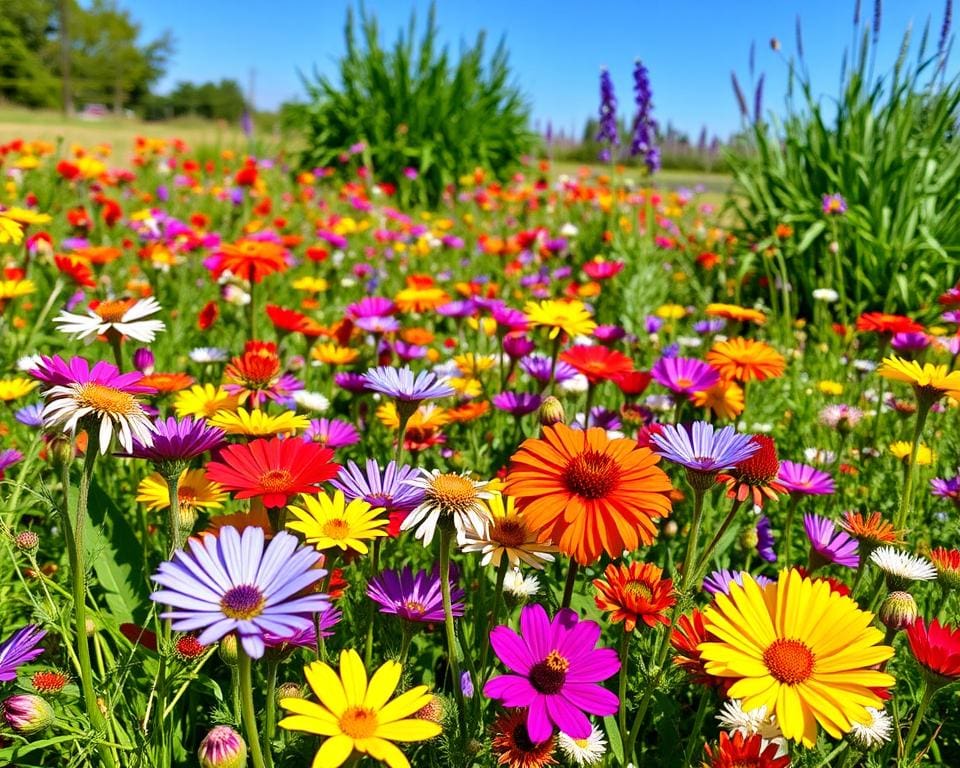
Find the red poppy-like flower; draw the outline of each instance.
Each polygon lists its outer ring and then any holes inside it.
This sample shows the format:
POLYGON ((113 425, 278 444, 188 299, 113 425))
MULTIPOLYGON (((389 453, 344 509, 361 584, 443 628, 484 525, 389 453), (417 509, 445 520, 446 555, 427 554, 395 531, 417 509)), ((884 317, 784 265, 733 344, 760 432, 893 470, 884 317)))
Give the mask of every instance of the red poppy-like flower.
POLYGON ((917 618, 906 631, 912 653, 930 683, 934 685, 941 686, 960 679, 960 629, 955 629, 949 625, 941 625, 938 619, 934 619, 927 627, 922 618, 917 618))
POLYGON ((925 328, 915 321, 905 316, 878 312, 865 312, 859 316, 856 322, 856 330, 863 332, 872 332, 889 336, 899 333, 922 332, 925 328))
POLYGON ((217 302, 213 301, 209 301, 198 314, 197 323, 199 330, 204 331, 210 328, 218 318, 219 314, 219 308, 217 302))
POLYGON ((570 365, 585 376, 592 385, 600 381, 610 379, 633 371, 633 364, 632 360, 620 352, 601 346, 576 345, 565 351, 560 355, 560 359, 570 365))
POLYGON ((706 759, 703 763, 704 768, 742 768, 746 766, 753 768, 787 768, 790 764, 790 755, 777 756, 778 745, 771 742, 764 743, 763 737, 758 732, 746 737, 745 732, 737 730, 732 736, 725 732, 721 732, 718 744, 704 747, 706 759))
POLYGON ((290 333, 298 332, 310 326, 311 322, 309 318, 296 310, 286 308, 272 304, 268 304, 266 308, 266 312, 274 327, 283 332, 290 333))
POLYGON ((650 383, 652 379, 651 374, 646 371, 631 370, 616 374, 611 378, 624 395, 631 397, 636 397, 643 393, 650 383))
POLYGON ((754 504, 762 507, 764 499, 776 500, 779 494, 787 493, 787 489, 778 479, 780 465, 774 440, 767 435, 753 435, 752 442, 760 446, 754 454, 736 465, 728 472, 717 476, 718 482, 726 482, 728 487, 727 496, 744 502, 751 495, 754 504))
POLYGON ((54 258, 55 264, 60 273, 72 279, 77 286, 92 288, 96 286, 96 282, 92 271, 88 263, 83 260, 70 256, 57 254, 54 258))
POLYGON ((261 497, 266 507, 281 507, 286 505, 290 497, 303 493, 312 494, 318 492, 320 484, 337 476, 340 466, 332 461, 333 451, 316 443, 293 439, 256 439, 250 443, 227 446, 220 454, 221 461, 210 462, 206 468, 207 478, 234 492, 237 499, 261 497))

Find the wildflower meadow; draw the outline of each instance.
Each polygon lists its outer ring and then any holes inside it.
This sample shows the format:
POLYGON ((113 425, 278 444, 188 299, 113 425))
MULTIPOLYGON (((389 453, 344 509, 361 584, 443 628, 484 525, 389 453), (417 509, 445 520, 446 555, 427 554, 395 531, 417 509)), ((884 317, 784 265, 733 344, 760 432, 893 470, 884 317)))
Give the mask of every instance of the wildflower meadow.
MULTIPOLYGON (((635 103, 618 102, 609 72, 600 74, 599 163, 567 172, 511 123, 495 128, 515 144, 516 166, 484 152, 444 165, 440 148, 414 156, 361 129, 334 100, 313 111, 307 150, 252 139, 218 147, 140 136, 129 154, 103 144, 50 143, 25 135, 0 147, 0 766, 233 768, 659 766, 839 768, 960 764, 960 557, 957 516, 960 505, 960 299, 951 203, 927 175, 891 214, 923 234, 887 233, 868 224, 880 202, 859 174, 801 174, 798 143, 780 148, 773 124, 753 126, 759 152, 731 159, 737 184, 726 202, 660 184, 655 71, 634 63, 635 103), (935 261, 883 262, 904 238, 935 261), (319 146, 335 122, 339 150, 319 146), (760 183, 774 177, 796 200, 760 183), (636 114, 628 136, 616 117, 636 114)), ((937 125, 956 124, 956 87, 934 60, 935 80, 884 108, 888 117, 935 102, 937 125)), ((411 46, 387 57, 352 49, 344 79, 408 63, 411 46)), ((911 146, 910 156, 957 166, 957 138, 933 129, 936 153, 911 146)), ((871 19, 858 17, 854 40, 869 47, 871 19)), ((372 73, 360 110, 376 113, 372 73)), ((471 87, 496 90, 500 75, 471 87)))

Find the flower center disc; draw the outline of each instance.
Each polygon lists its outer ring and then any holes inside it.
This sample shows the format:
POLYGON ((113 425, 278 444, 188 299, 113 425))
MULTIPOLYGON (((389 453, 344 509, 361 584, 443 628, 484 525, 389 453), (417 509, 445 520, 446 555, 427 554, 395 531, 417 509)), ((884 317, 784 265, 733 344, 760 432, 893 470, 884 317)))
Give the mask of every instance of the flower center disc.
POLYGON ((282 491, 290 487, 292 480, 292 475, 287 469, 273 469, 263 474, 260 479, 260 486, 267 491, 282 491))
POLYGON ((475 502, 478 494, 474 485, 468 478, 453 474, 442 474, 432 480, 428 495, 438 502, 442 509, 447 512, 465 509, 475 502))
POLYGON ((568 489, 573 493, 588 499, 597 499, 606 496, 615 486, 620 474, 619 468, 611 456, 593 450, 589 450, 576 456, 568 465, 563 476, 568 489))
POLYGON ((495 525, 490 535, 491 539, 506 547, 518 547, 525 543, 528 539, 526 528, 520 520, 514 518, 498 521, 495 525))
POLYGON ((128 415, 134 413, 137 406, 135 398, 130 394, 109 386, 93 383, 87 383, 79 386, 76 391, 75 398, 79 405, 101 412, 113 414, 128 415))
POLYGON ((653 594, 651 588, 643 582, 634 580, 626 583, 623 590, 629 595, 642 598, 646 600, 650 600, 653 594))
POLYGON ((233 587, 224 594, 221 600, 221 608, 225 616, 232 619, 247 620, 260 615, 266 598, 256 585, 239 585, 233 587))
POLYGON ((335 540, 341 540, 347 538, 350 528, 346 520, 339 518, 335 518, 325 522, 322 530, 325 536, 335 540))
POLYGON ((339 725, 342 732, 353 739, 363 739, 372 737, 376 731, 378 726, 377 714, 374 710, 358 707, 350 707, 340 716, 339 725))
POLYGON ((555 650, 552 650, 543 661, 539 662, 532 667, 529 674, 531 685, 539 692, 547 695, 558 693, 563 687, 569 667, 569 661, 555 650))
POLYGON ((426 611, 426 606, 421 602, 411 599, 403 602, 403 607, 411 614, 423 615, 426 611))
POLYGON ((101 301, 94 311, 104 322, 114 323, 121 322, 123 317, 131 307, 133 302, 124 300, 101 301))
POLYGON ((771 675, 780 682, 789 685, 794 685, 805 681, 812 675, 815 662, 815 656, 805 643, 799 640, 778 638, 764 651, 763 660, 771 675))

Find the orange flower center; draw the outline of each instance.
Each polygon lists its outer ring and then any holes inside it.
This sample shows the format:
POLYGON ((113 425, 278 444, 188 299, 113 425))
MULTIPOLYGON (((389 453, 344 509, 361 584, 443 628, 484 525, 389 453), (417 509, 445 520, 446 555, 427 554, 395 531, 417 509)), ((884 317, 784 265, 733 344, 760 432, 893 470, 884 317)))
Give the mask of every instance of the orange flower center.
POLYGON ((224 615, 231 619, 248 620, 261 614, 265 601, 265 597, 258 587, 254 585, 239 585, 233 587, 224 594, 220 603, 224 615))
POLYGON ((259 482, 260 486, 265 490, 272 492, 284 491, 289 488, 292 483, 292 474, 287 469, 274 469, 268 471, 261 476, 259 482))
POLYGON ((450 514, 454 512, 469 509, 477 500, 477 490, 472 482, 467 478, 452 473, 439 475, 431 481, 427 496, 437 502, 443 512, 450 514))
POLYGON ((123 315, 132 307, 132 302, 127 300, 113 300, 100 302, 94 311, 103 321, 113 323, 122 321, 123 315))
POLYGON ((635 580, 633 580, 626 583, 623 590, 629 595, 642 598, 646 600, 651 600, 653 593, 649 585, 643 582, 635 580))
POLYGON ((335 540, 342 540, 348 537, 350 529, 348 522, 341 518, 333 518, 324 523, 322 530, 324 535, 335 540))
POLYGON ((75 399, 80 406, 90 408, 96 411, 120 415, 130 415, 136 412, 137 408, 136 400, 131 394, 115 388, 95 383, 87 383, 79 386, 75 395, 75 399))
POLYGON ((404 602, 404 608, 411 613, 422 614, 426 613, 426 606, 421 602, 411 599, 404 602))
POLYGON ((491 531, 490 538, 505 547, 519 547, 528 541, 527 531, 525 526, 518 518, 506 518, 496 522, 491 531))
POLYGON ((799 640, 783 638, 778 638, 764 651, 763 660, 771 675, 781 683, 792 685, 798 684, 805 681, 812 675, 816 657, 806 644, 799 640))
POLYGON ((339 719, 340 730, 346 735, 355 740, 369 738, 374 735, 378 727, 377 714, 374 710, 358 706, 347 708, 339 719))
POLYGON ((552 650, 543 661, 539 662, 532 667, 529 673, 529 678, 532 686, 539 692, 547 695, 558 693, 563 687, 569 667, 569 661, 556 650, 552 650))
POLYGON ((198 499, 199 495, 196 490, 188 486, 180 486, 177 490, 178 501, 182 505, 190 505, 198 499))
POLYGON ((566 468, 563 477, 569 491, 587 499, 596 499, 604 497, 615 487, 620 475, 620 470, 613 457, 594 450, 588 450, 573 458, 566 468))

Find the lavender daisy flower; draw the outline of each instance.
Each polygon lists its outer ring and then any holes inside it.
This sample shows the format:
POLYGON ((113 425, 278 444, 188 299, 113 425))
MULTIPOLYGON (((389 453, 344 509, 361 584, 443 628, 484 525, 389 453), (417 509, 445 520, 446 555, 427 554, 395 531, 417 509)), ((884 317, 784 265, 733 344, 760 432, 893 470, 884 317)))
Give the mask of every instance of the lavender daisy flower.
POLYGON ((42 412, 43 408, 42 404, 34 403, 23 407, 15 412, 15 417, 17 421, 29 427, 37 428, 43 425, 42 412))
POLYGON ((314 548, 300 546, 296 537, 284 531, 278 532, 266 547, 263 528, 250 526, 241 534, 232 526, 225 526, 215 535, 207 533, 188 542, 189 550, 177 551, 172 560, 164 562, 151 578, 163 588, 152 594, 150 599, 173 608, 160 616, 174 620, 171 627, 178 631, 204 630, 197 638, 202 645, 209 645, 231 632, 237 633, 243 650, 252 658, 260 658, 265 650, 264 634, 287 637, 312 625, 311 614, 328 610, 330 605, 328 595, 316 593, 299 597, 295 595, 325 577, 327 570, 314 567, 321 556, 314 548))
MULTIPOLYGON (((706 592, 712 596, 719 594, 729 595, 731 585, 735 583, 743 587, 743 578, 746 572, 740 571, 732 571, 728 569, 721 569, 713 572, 704 579, 703 588, 706 592)), ((752 576, 752 579, 762 588, 774 582, 767 577, 760 575, 752 576)))
POLYGON ((148 460, 154 464, 160 473, 166 476, 178 475, 190 460, 218 447, 223 443, 225 434, 223 430, 209 425, 203 420, 194 420, 190 415, 181 420, 172 417, 156 422, 153 426, 152 443, 145 445, 135 438, 132 451, 120 455, 148 460))
MULTIPOLYGON (((439 568, 434 568, 432 572, 421 570, 415 574, 409 566, 400 571, 385 570, 369 581, 367 595, 380 606, 380 613, 395 615, 399 618, 409 622, 422 623, 440 623, 444 621, 444 616, 439 568)), ((452 612, 454 616, 462 616, 464 611, 464 592, 453 584, 454 577, 451 573, 451 590, 452 612)))
POLYGON ((505 391, 491 398, 491 401, 495 407, 516 417, 526 415, 535 411, 540 407, 542 399, 539 395, 528 393, 505 391))
MULTIPOLYGON (((622 423, 617 412, 609 410, 601 406, 592 406, 590 413, 590 428, 594 427, 601 428, 608 431, 616 431, 621 429, 622 423)), ((585 421, 583 413, 578 413, 570 425, 572 429, 583 430, 585 421)))
POLYGON ((756 548, 760 557, 764 560, 771 563, 776 561, 777 557, 775 549, 775 541, 770 520, 766 515, 761 515, 756 524, 757 542, 756 548))
POLYGON ((398 339, 393 344, 394 350, 398 358, 403 362, 408 362, 417 359, 421 359, 427 356, 428 348, 420 345, 410 344, 398 339))
POLYGON ((699 359, 676 357, 661 357, 654 365, 651 370, 651 376, 656 381, 676 395, 689 395, 697 391, 709 389, 719 381, 719 373, 712 367, 699 359))
POLYGON ((780 463, 778 474, 778 480, 791 494, 810 495, 829 495, 835 493, 835 485, 833 479, 828 473, 805 464, 785 460, 780 463))
POLYGON ((439 380, 433 372, 423 371, 415 376, 410 367, 397 368, 382 366, 368 370, 363 376, 369 390, 389 396, 413 408, 418 404, 425 400, 452 396, 455 392, 453 388, 439 380))
POLYGON ((436 312, 442 316, 460 319, 472 315, 476 309, 474 302, 470 300, 456 300, 437 307, 436 312))
POLYGON ((356 393, 369 391, 366 378, 360 374, 349 372, 341 372, 334 375, 334 382, 341 388, 349 392, 356 393))
POLYGON ((726 320, 722 318, 714 318, 695 322, 692 329, 697 333, 705 335, 718 333, 724 329, 726 325, 726 320))
POLYGON ((740 434, 730 425, 717 431, 711 423, 697 420, 690 425, 663 425, 660 432, 650 436, 656 453, 692 471, 707 473, 716 473, 732 467, 756 453, 760 445, 752 441, 752 436, 740 434))
MULTIPOLYGON (((521 360, 520 365, 523 371, 541 384, 549 384, 551 369, 551 358, 540 355, 531 355, 521 360)), ((560 384, 573 378, 577 375, 577 370, 565 362, 557 360, 555 365, 554 374, 555 383, 560 384)))
POLYGON ((302 439, 307 442, 316 442, 334 449, 356 444, 360 441, 360 435, 352 424, 339 419, 320 418, 311 420, 310 425, 302 435, 302 439))
MULTIPOLYGON (((312 622, 306 627, 281 636, 266 631, 263 636, 265 647, 270 648, 287 646, 294 647, 316 648, 316 625, 312 622)), ((328 638, 333 635, 333 627, 339 623, 342 617, 342 612, 338 609, 330 608, 319 613, 319 624, 321 637, 328 638)))
POLYGON ((370 316, 357 318, 354 322, 356 326, 370 333, 379 334, 393 333, 399 330, 401 326, 399 321, 395 317, 389 316, 370 316))
POLYGON ((347 500, 362 499, 374 507, 384 508, 390 514, 407 513, 415 508, 422 502, 424 493, 422 489, 408 485, 406 481, 416 478, 418 474, 417 470, 407 465, 398 465, 392 460, 381 469, 376 459, 368 459, 363 470, 352 460, 341 468, 336 478, 330 481, 331 486, 343 492, 347 500))
POLYGON ((346 309, 346 315, 355 321, 361 318, 380 317, 394 314, 396 310, 395 304, 385 297, 366 296, 358 302, 348 305, 346 309))
POLYGON ((507 306, 501 302, 497 302, 490 307, 491 315, 499 327, 504 329, 508 332, 518 332, 525 331, 530 327, 526 314, 518 309, 507 306))
POLYGON ((0 479, 4 479, 5 470, 17 463, 23 459, 23 454, 17 449, 10 448, 0 451, 0 479))
POLYGON ((824 214, 836 216, 843 215, 847 210, 847 204, 843 196, 838 193, 832 194, 824 194, 822 197, 822 210, 824 214))
POLYGON ((932 494, 938 497, 951 500, 955 506, 960 507, 960 476, 956 476, 951 478, 933 478, 930 482, 932 494))
POLYGON ((852 568, 859 566, 858 542, 843 531, 838 531, 834 522, 816 514, 808 513, 804 515, 804 527, 811 544, 809 571, 812 572, 823 565, 834 564, 852 568))
POLYGON ((47 633, 34 625, 28 625, 14 632, 8 639, 0 643, 0 681, 5 682, 15 680, 18 667, 33 660, 43 653, 44 649, 37 646, 47 633))

